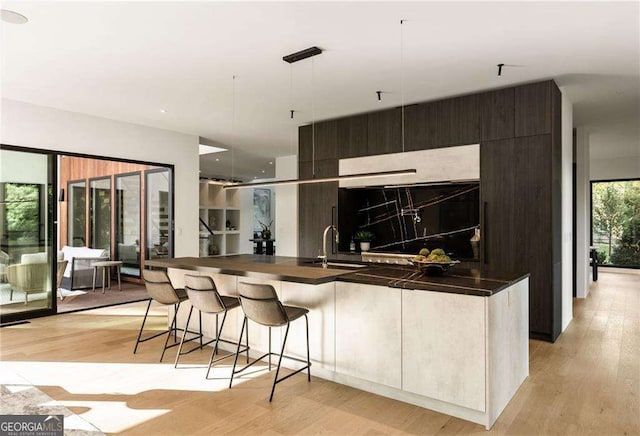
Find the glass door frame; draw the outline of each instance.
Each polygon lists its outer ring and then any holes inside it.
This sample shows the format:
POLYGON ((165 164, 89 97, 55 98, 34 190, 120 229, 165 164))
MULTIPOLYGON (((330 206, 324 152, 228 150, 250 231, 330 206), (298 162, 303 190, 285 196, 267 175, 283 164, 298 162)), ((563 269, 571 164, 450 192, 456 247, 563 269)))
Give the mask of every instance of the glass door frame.
POLYGON ((117 185, 118 179, 137 175, 138 177, 140 194, 139 196, 140 200, 138 221, 139 239, 139 260, 138 265, 140 272, 138 276, 131 275, 123 272, 122 275, 125 276, 137 278, 142 278, 142 274, 144 258, 146 255, 146 249, 143 257, 144 243, 146 243, 146 239, 143 233, 143 213, 147 212, 143 209, 143 205, 146 205, 146 184, 143 185, 143 171, 132 171, 134 172, 122 173, 114 174, 113 186, 112 190, 113 196, 114 219, 112 228, 115 230, 114 241, 114 260, 118 260, 119 255, 118 246, 118 226, 119 205, 117 197, 117 185), (145 189, 145 198, 142 199, 143 186, 145 189))
MULTIPOLYGON (((159 168, 147 170, 144 171, 144 225, 145 261, 151 260, 149 250, 147 238, 148 236, 148 228, 149 222, 148 218, 149 214, 148 203, 148 175, 166 171, 170 168, 165 167, 163 168, 159 168)), ((169 172, 169 178, 168 182, 169 188, 169 223, 170 227, 169 248, 167 258, 174 258, 175 234, 174 211, 174 185, 173 168, 169 172)))
POLYGON ((71 203, 73 197, 72 192, 71 185, 82 183, 84 183, 84 187, 85 191, 84 196, 85 207, 84 214, 84 232, 83 236, 84 242, 84 246, 87 246, 87 242, 89 239, 89 234, 87 222, 87 218, 89 215, 89 194, 88 179, 79 179, 77 180, 68 180, 66 188, 66 198, 65 198, 67 205, 67 241, 69 246, 74 246, 70 237, 71 234, 70 229, 71 222, 70 217, 70 212, 73 206, 71 203))
POLYGON ((57 262, 58 240, 58 176, 57 153, 47 150, 16 146, 4 144, 0 144, 0 149, 10 151, 42 155, 46 155, 50 158, 47 167, 47 189, 51 186, 50 200, 46 203, 50 205, 50 210, 44 212, 47 221, 47 225, 51 228, 50 239, 50 243, 51 251, 48 255, 50 284, 51 287, 49 295, 50 300, 48 308, 44 308, 20 312, 6 314, 2 316, 2 325, 18 322, 27 319, 53 315, 57 313, 57 262))
POLYGON ((100 176, 87 179, 87 206, 87 229, 88 237, 86 246, 92 248, 101 248, 94 246, 93 235, 94 226, 92 214, 92 182, 104 180, 108 180, 109 182, 109 239, 109 245, 108 250, 110 258, 113 254, 113 248, 114 235, 112 234, 114 219, 114 211, 113 202, 114 196, 112 176, 100 176))

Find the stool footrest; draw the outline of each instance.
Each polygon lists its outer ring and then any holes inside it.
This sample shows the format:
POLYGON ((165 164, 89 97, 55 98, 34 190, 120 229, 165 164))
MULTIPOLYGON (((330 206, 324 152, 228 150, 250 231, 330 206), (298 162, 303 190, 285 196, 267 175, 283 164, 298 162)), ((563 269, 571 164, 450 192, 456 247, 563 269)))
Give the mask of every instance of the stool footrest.
MULTIPOLYGON (((273 352, 268 352, 257 358, 252 362, 237 370, 232 373, 237 374, 247 369, 256 363, 269 356, 280 356, 280 354, 273 352)), ((307 360, 305 360, 298 358, 286 355, 282 355, 282 357, 299 362, 307 364, 307 360)), ((306 369, 311 367, 311 364, 309 364, 286 377, 285 378, 289 377, 291 375, 296 374, 302 370, 306 369)), ((239 351, 242 352, 247 351, 247 349, 239 351)))

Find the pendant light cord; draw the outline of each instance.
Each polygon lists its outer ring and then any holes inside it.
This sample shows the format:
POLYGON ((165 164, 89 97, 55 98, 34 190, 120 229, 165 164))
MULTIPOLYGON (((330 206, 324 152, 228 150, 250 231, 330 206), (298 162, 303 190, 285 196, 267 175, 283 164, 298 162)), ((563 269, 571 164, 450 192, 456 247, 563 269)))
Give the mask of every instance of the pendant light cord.
POLYGON ((293 115, 294 111, 293 106, 293 66, 294 65, 290 64, 290 90, 289 95, 291 116, 290 119, 292 123, 292 127, 290 133, 290 151, 291 155, 297 154, 294 151, 294 147, 295 121, 293 115))
MULTIPOLYGON (((231 123, 232 141, 235 129, 235 113, 236 109, 235 83, 236 77, 234 74, 232 77, 232 116, 231 123)), ((234 153, 235 145, 231 145, 231 172, 232 184, 234 181, 234 153)))
POLYGON ((314 83, 315 85, 314 76, 314 60, 312 57, 311 62, 311 80, 312 84, 311 86, 312 108, 312 177, 315 178, 315 92, 314 83))
POLYGON ((404 84, 404 38, 403 25, 405 20, 401 19, 400 22, 400 51, 401 83, 401 113, 402 133, 401 131, 402 151, 404 154, 405 150, 405 117, 404 84))

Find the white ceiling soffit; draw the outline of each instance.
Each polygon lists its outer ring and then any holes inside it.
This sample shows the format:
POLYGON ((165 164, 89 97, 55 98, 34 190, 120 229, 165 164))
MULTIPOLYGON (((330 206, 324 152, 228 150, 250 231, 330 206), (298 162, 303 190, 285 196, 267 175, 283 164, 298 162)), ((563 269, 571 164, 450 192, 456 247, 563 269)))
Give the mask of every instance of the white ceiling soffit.
POLYGON ((606 155, 636 147, 638 132, 626 120, 637 121, 639 113, 639 3, 635 2, 199 2, 57 2, 4 1, 2 6, 25 15, 30 21, 25 25, 1 25, 2 95, 7 98, 202 136, 251 156, 261 165, 277 156, 296 153, 298 124, 401 105, 400 19, 404 19, 404 101, 408 104, 553 77, 575 104, 575 125, 592 126, 592 131, 618 138, 606 155), (315 45, 325 50, 321 55, 291 65, 282 61, 282 56, 315 45), (232 127, 232 75, 236 75, 236 117, 232 127), (501 79, 497 77, 497 63, 506 63, 501 79), (610 119, 625 125, 623 129, 611 128, 610 119), (381 103, 377 101, 376 90, 383 90, 381 103), (295 109, 295 120, 289 119, 289 109, 295 109))

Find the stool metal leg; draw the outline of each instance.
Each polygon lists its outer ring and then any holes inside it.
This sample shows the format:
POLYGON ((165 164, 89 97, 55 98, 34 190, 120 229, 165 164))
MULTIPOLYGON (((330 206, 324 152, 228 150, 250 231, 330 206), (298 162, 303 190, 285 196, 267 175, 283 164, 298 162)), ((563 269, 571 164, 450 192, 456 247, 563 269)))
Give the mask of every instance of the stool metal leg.
POLYGON ((285 347, 290 325, 288 321, 283 342, 281 353, 279 357, 278 364, 274 378, 271 392, 269 400, 271 402, 273 398, 275 390, 275 387, 278 381, 278 376, 281 365, 282 359, 284 355, 285 347))
POLYGON ((268 370, 271 371, 272 362, 271 361, 272 352, 271 347, 271 334, 272 328, 270 327, 269 326, 268 349, 269 354, 268 359, 268 370))
POLYGON ((174 333, 174 341, 178 342, 177 341, 177 316, 180 304, 180 303, 175 304, 175 309, 172 323, 170 328, 167 333, 168 333, 165 342, 162 354, 161 355, 160 362, 162 362, 165 353, 167 348, 170 348, 168 346, 169 338, 170 340, 172 329, 174 333))
MULTIPOLYGON (((220 338, 225 322, 227 314, 227 312, 225 309, 221 324, 219 330, 216 326, 216 339, 215 344, 212 351, 208 366, 207 372, 205 376, 206 380, 207 379, 209 378, 209 374, 213 363, 214 357, 217 351, 220 338)), ((216 319, 217 317, 218 313, 217 315, 216 313, 216 319)))
POLYGON ((308 379, 309 383, 311 380, 311 376, 310 369, 311 365, 310 358, 309 334, 309 325, 308 318, 307 314, 305 314, 306 330, 307 351, 308 379))
MULTIPOLYGON (((248 335, 248 322, 247 324, 245 333, 246 347, 246 362, 248 365, 249 361, 249 354, 248 335)), ((241 340, 242 336, 240 336, 239 339, 240 342, 241 340)))
POLYGON ((181 355, 182 349, 187 332, 190 320, 193 310, 193 306, 191 306, 188 315, 185 329, 183 330, 183 334, 180 343, 176 357, 174 365, 174 368, 177 368, 178 363, 180 355, 181 355))
POLYGON ((245 327, 247 323, 247 318, 245 315, 243 322, 240 333, 238 341, 238 344, 234 360, 234 362, 230 379, 229 388, 233 387, 232 386, 233 379, 235 372, 241 345, 241 339, 244 332, 245 327))
MULTIPOLYGON (((133 353, 135 354, 139 345, 143 330, 152 301, 150 298, 143 320, 138 336, 136 342, 133 353)), ((94 282, 95 280, 95 274, 94 276, 94 282)), ((95 273, 95 268, 94 271, 95 273)))

